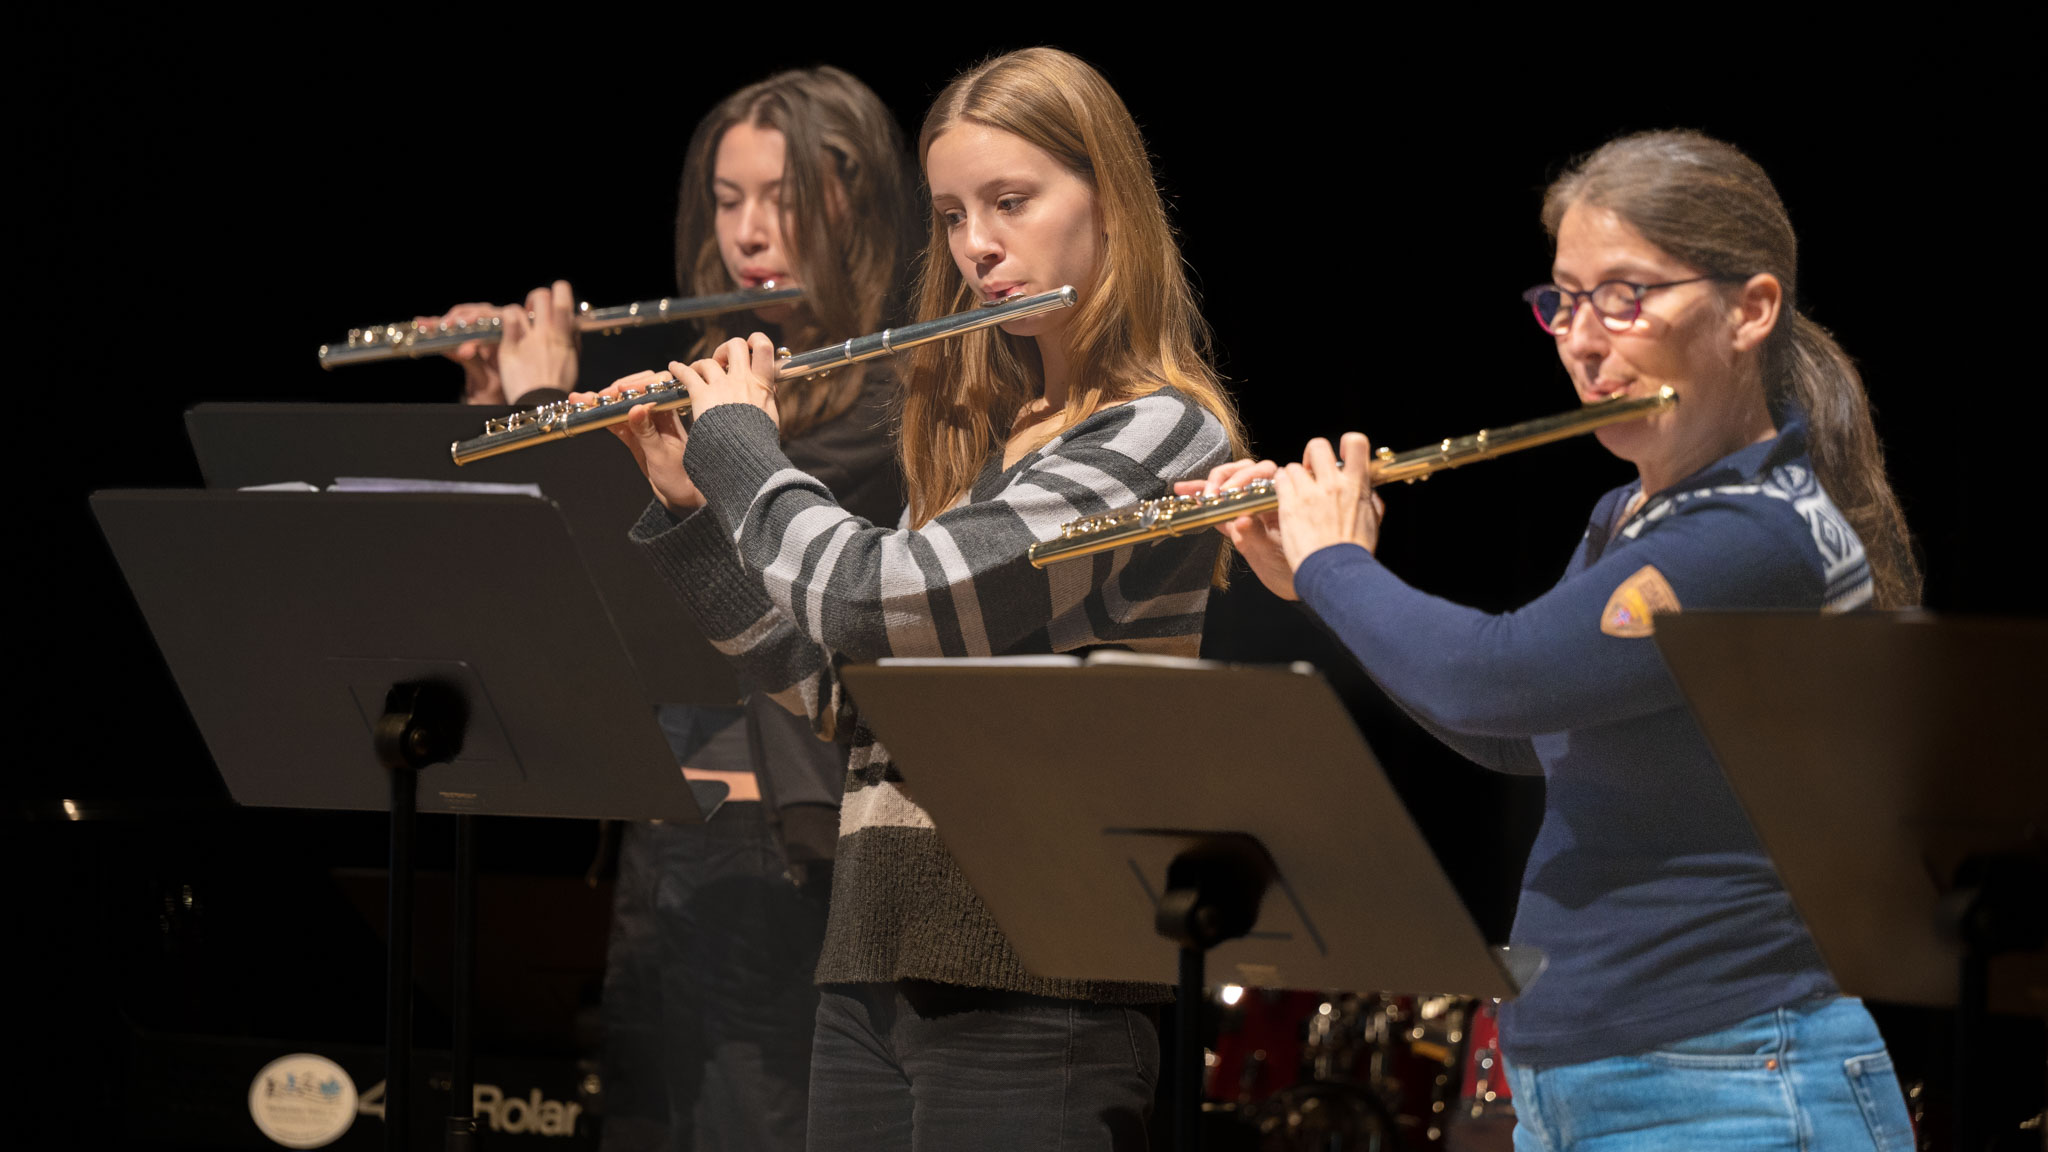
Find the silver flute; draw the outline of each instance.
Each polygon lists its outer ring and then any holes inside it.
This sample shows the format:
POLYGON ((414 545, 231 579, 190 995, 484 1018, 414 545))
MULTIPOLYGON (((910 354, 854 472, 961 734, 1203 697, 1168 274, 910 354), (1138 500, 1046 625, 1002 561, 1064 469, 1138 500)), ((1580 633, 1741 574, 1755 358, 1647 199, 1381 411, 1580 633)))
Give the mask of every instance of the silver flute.
MULTIPOLYGON (((451 445, 452 460, 458 465, 603 428, 625 421, 633 407, 650 402, 659 410, 686 408, 690 402, 687 389, 668 376, 644 389, 628 388, 619 394, 582 402, 560 401, 486 421, 483 434, 451 445)), ((986 304, 964 312, 859 337, 792 356, 785 354, 775 364, 775 380, 786 381, 893 354, 915 346, 1074 306, 1079 296, 1072 286, 1064 286, 1053 291, 986 304)))
MULTIPOLYGON (((428 324, 403 322, 349 331, 345 343, 321 346, 318 353, 323 368, 403 358, 417 358, 445 353, 468 341, 495 343, 502 339, 502 318, 494 315, 467 322, 428 324)), ((613 332, 627 328, 674 322, 800 300, 804 296, 802 287, 779 288, 770 280, 758 289, 694 297, 664 298, 605 308, 592 308, 587 302, 579 304, 574 322, 579 331, 613 332)))

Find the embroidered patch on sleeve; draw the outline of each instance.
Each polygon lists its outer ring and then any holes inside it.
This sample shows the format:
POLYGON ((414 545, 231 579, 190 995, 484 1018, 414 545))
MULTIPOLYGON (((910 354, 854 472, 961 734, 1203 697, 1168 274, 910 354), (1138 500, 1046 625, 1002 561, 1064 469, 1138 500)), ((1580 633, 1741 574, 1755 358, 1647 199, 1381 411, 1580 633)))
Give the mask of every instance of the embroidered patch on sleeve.
POLYGON ((1678 613, 1682 608, 1670 584, 1654 566, 1646 565, 1630 576, 1615 589, 1602 612, 1600 626, 1602 633, 1621 638, 1638 638, 1650 636, 1654 632, 1653 615, 1660 613, 1678 613))

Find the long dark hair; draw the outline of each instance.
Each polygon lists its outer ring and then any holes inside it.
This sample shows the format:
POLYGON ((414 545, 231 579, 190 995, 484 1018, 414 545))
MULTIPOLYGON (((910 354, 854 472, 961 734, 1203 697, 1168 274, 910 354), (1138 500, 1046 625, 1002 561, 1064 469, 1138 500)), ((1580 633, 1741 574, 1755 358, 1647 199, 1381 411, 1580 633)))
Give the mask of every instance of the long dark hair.
MULTIPOLYGON (((733 290, 719 252, 714 221, 713 173, 716 148, 728 129, 743 122, 782 132, 787 147, 781 193, 784 235, 807 291, 805 301, 780 336, 795 351, 874 332, 900 317, 905 301, 910 257, 916 246, 917 213, 907 153, 898 123, 873 91, 847 72, 828 66, 781 72, 734 92, 701 119, 690 142, 681 179, 676 234, 677 282, 684 295, 705 295, 733 290)), ((855 366, 783 391, 777 398, 784 440, 846 411, 859 395, 864 366, 855 366)), ((745 335, 752 318, 743 315, 705 322, 699 353, 732 336, 745 335)))
POLYGON ((1808 416, 1810 454, 1818 480, 1861 538, 1873 571, 1875 605, 1889 609, 1917 606, 1923 583, 1903 513, 1886 477, 1882 450, 1859 371, 1830 333, 1797 310, 1797 241, 1780 197, 1763 169, 1735 147, 1690 130, 1645 132, 1618 138, 1574 162, 1547 190, 1541 219, 1554 241, 1567 210, 1579 202, 1611 210, 1667 254, 1711 275, 1738 277, 1769 273, 1781 281, 1785 314, 1763 346, 1761 367, 1766 402, 1775 423, 1795 406, 1808 416))

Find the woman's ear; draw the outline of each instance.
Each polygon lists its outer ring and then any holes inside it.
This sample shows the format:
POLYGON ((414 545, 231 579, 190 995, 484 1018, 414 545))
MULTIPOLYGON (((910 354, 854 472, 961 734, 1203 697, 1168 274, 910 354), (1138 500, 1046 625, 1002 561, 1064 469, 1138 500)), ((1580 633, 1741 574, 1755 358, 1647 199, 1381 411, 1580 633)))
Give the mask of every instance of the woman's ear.
POLYGON ((1776 327, 1783 305, 1783 288, 1777 278, 1769 273, 1760 273, 1751 277, 1739 288, 1734 301, 1734 346, 1737 351, 1748 351, 1762 345, 1776 327))

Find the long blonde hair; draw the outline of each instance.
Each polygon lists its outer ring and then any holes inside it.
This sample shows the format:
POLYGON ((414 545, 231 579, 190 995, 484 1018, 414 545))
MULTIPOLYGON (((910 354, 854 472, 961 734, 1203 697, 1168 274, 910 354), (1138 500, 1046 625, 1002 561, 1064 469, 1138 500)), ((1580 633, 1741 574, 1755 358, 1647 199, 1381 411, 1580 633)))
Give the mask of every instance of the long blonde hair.
MULTIPOLYGON (((678 289, 689 296, 732 291, 715 234, 713 185, 716 149, 727 130, 742 123, 779 130, 787 141, 781 199, 785 242, 791 247, 807 297, 780 336, 795 352, 869 333, 900 319, 914 244, 916 212, 906 151, 897 121, 872 90, 842 69, 819 67, 781 72, 734 92, 701 119, 690 142, 682 175, 676 233, 678 289)), ((785 441, 848 410, 858 397, 864 373, 859 365, 782 391, 777 402, 785 441)), ((751 315, 707 319, 695 354, 703 355, 727 338, 745 335, 755 325, 751 315)))
POLYGON ((1882 450, 1860 373, 1828 331, 1797 310, 1797 241, 1780 197, 1763 169, 1737 148, 1694 131, 1651 131, 1618 138, 1576 161, 1548 187, 1541 218, 1553 241, 1568 209, 1579 202, 1613 211, 1659 249, 1707 274, 1744 278, 1770 272, 1784 287, 1784 317, 1763 346, 1762 371, 1765 400, 1776 423, 1795 407, 1806 413, 1809 429, 1809 451, 1816 477, 1862 540, 1873 573, 1875 605, 1889 610, 1917 605, 1922 582, 1903 512, 1887 481, 1882 450))
MULTIPOLYGON (((1042 46, 998 56, 962 73, 939 95, 924 121, 917 150, 923 167, 935 138, 960 122, 973 122, 1014 135, 1042 149, 1092 188, 1107 238, 1098 268, 1065 332, 1075 372, 1057 428, 1069 427, 1103 407, 1173 385, 1217 417, 1228 432, 1234 454, 1242 454, 1243 436, 1235 408, 1208 356, 1209 331, 1196 305, 1139 130, 1119 96, 1095 69, 1068 53, 1042 46)), ((968 491, 989 457, 1008 436, 1011 419, 1042 391, 1042 373, 1034 341, 991 329, 914 350, 902 392, 899 446, 912 525, 926 523, 968 491)), ((916 294, 919 320, 971 309, 977 297, 953 260, 944 223, 934 215, 916 294)))

